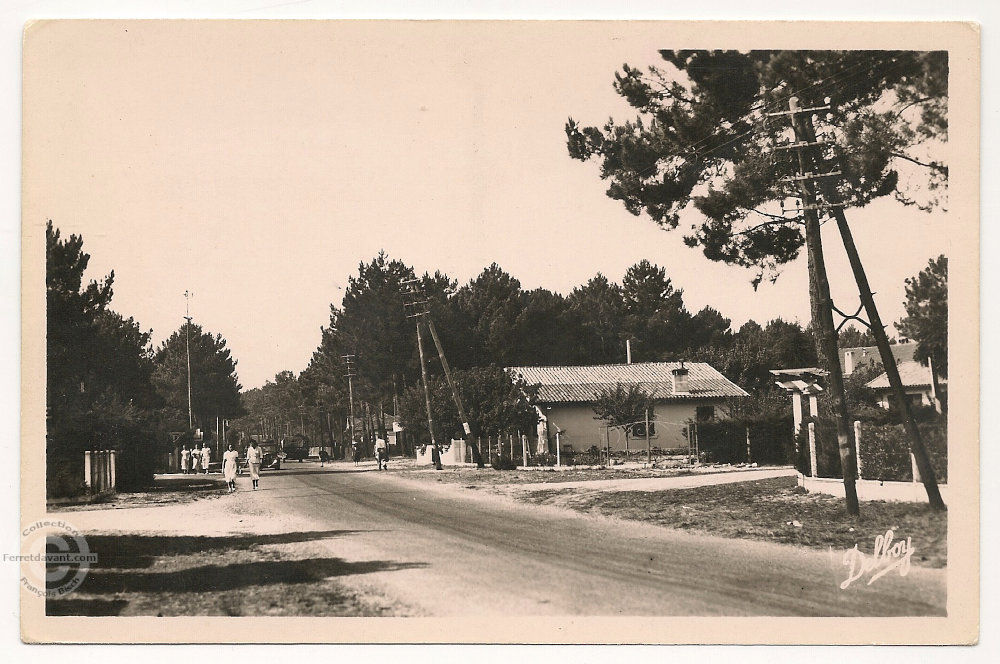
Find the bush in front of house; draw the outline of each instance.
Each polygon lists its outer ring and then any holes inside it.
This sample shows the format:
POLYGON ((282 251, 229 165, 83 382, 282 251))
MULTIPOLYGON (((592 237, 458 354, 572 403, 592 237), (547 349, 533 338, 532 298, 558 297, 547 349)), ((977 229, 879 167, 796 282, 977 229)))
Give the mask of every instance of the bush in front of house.
POLYGON ((697 423, 697 438, 699 452, 705 455, 708 460, 718 463, 756 463, 760 465, 780 465, 792 462, 793 455, 788 452, 793 448, 792 429, 793 425, 791 417, 775 416, 761 416, 756 418, 735 420, 715 420, 697 423), (748 433, 750 442, 749 457, 747 447, 747 439, 748 433))
MULTIPOLYGON (((903 425, 899 424, 866 422, 862 420, 859 446, 862 470, 861 478, 883 481, 913 481, 909 439, 903 425)), ((817 476, 829 478, 843 478, 836 427, 833 422, 822 418, 809 419, 815 426, 817 458, 817 476)), ((938 421, 917 424, 937 480, 943 484, 947 479, 947 428, 945 423, 938 421)), ((810 475, 808 423, 804 423, 798 437, 799 451, 795 464, 800 473, 810 475)))
MULTIPOLYGON (((860 447, 862 474, 863 479, 873 479, 885 481, 913 481, 909 441, 904 426, 899 424, 873 425, 862 423, 860 447)), ((947 482, 947 429, 945 424, 938 422, 918 424, 922 440, 927 451, 937 481, 943 483, 947 482)))
POLYGON ((505 455, 503 455, 494 459, 491 463, 491 467, 495 470, 501 471, 512 470, 516 470, 520 464, 519 464, 518 460, 505 455))

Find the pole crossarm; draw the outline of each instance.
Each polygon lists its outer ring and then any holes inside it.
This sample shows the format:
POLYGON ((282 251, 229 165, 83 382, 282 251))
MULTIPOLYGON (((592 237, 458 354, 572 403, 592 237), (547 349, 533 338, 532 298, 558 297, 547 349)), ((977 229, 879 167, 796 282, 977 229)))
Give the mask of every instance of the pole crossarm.
POLYGON ((860 304, 858 308, 853 315, 846 314, 837 307, 831 301, 830 305, 833 311, 843 318, 836 328, 838 333, 847 322, 853 320, 859 322, 867 328, 871 330, 871 326, 869 322, 860 317, 860 313, 864 310, 864 303, 860 304))

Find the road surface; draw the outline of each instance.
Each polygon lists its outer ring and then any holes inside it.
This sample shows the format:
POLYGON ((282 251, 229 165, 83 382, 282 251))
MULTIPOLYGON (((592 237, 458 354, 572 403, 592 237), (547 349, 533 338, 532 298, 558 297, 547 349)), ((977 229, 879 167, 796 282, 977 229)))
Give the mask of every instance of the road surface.
POLYGON ((488 616, 577 615, 600 616, 868 616, 945 615, 946 570, 911 567, 905 577, 893 570, 867 586, 868 574, 843 590, 839 586, 848 576, 841 551, 818 551, 785 545, 692 534, 649 525, 578 514, 556 508, 527 505, 475 491, 404 478, 367 467, 339 464, 321 468, 313 464, 296 464, 276 473, 264 473, 261 492, 242 492, 231 498, 255 501, 324 531, 349 532, 326 543, 334 554, 350 560, 387 563, 386 570, 363 575, 363 582, 429 616, 488 616))

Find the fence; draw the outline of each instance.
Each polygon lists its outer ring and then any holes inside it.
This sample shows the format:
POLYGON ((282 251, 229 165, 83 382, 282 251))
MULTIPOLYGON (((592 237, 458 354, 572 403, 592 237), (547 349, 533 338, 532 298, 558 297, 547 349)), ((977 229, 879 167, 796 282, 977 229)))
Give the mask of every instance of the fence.
POLYGON ((117 454, 115 450, 106 450, 102 451, 86 451, 84 459, 84 482, 88 490, 92 493, 99 493, 117 489, 117 454))
MULTIPOLYGON (((857 478, 884 481, 920 481, 913 455, 910 450, 908 438, 903 425, 862 423, 856 421, 854 425, 855 451, 858 463, 857 478)), ((827 422, 810 422, 802 431, 797 441, 796 466, 800 473, 812 477, 843 478, 836 427, 827 422)), ((923 423, 918 426, 937 480, 942 483, 947 482, 947 425, 940 423, 923 423)))

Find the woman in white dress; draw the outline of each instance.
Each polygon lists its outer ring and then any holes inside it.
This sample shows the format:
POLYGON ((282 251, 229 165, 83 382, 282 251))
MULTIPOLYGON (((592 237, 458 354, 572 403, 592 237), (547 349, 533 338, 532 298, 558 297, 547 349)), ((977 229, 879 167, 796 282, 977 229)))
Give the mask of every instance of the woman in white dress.
POLYGON ((262 460, 262 450, 257 445, 256 441, 251 441, 250 446, 247 450, 247 466, 249 469, 252 482, 253 490, 258 488, 260 468, 262 460))
POLYGON ((235 478, 237 473, 238 459, 238 454, 234 448, 234 444, 229 444, 228 449, 223 455, 223 473, 229 488, 229 493, 235 492, 236 487, 235 478))
POLYGON ((196 446, 192 449, 190 457, 191 459, 191 472, 195 474, 199 473, 201 465, 202 454, 200 448, 196 446))
POLYGON ((202 462, 202 467, 205 474, 209 474, 209 470, 211 459, 211 449, 206 443, 201 450, 202 462))
POLYGON ((190 469, 191 452, 188 450, 186 445, 184 445, 180 453, 181 468, 183 474, 188 474, 190 469))

